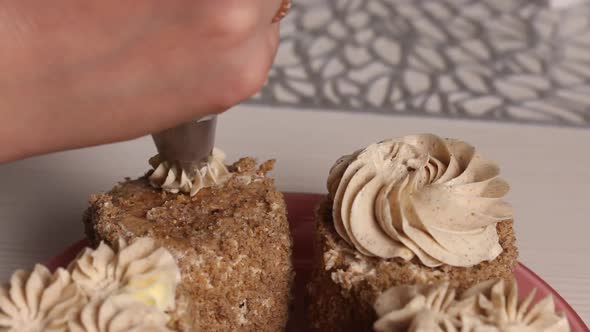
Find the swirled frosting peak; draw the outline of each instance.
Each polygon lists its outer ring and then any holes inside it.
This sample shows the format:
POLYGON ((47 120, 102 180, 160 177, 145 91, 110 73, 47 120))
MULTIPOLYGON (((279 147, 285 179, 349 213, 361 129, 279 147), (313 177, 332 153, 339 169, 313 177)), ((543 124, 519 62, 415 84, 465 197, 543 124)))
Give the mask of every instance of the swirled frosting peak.
POLYGON ((185 170, 178 166, 162 160, 158 155, 150 159, 150 163, 154 169, 152 173, 149 177, 149 182, 153 187, 160 188, 171 193, 178 193, 180 192, 189 194, 193 197, 200 189, 223 183, 229 178, 231 174, 224 163, 225 159, 225 155, 221 150, 214 148, 212 153, 207 162, 197 167, 193 170, 194 176, 190 176, 185 170))
POLYGON ((85 298, 76 286, 72 283, 69 275, 66 270, 59 269, 53 274, 46 268, 37 264, 32 272, 27 272, 20 270, 13 273, 8 289, 0 288, 0 331, 15 332, 66 331, 67 320, 75 314, 77 307, 85 303, 85 298))
POLYGON ((157 306, 162 311, 174 309, 176 286, 180 279, 180 272, 171 254, 166 250, 156 246, 152 238, 140 238, 129 245, 120 239, 119 250, 117 254, 109 247, 102 242, 96 250, 86 249, 69 267, 73 279, 89 297, 106 297, 114 293, 125 293, 148 304, 157 306))
POLYGON ((96 250, 86 249, 71 263, 67 270, 59 268, 54 274, 41 265, 37 265, 32 272, 17 271, 13 274, 7 287, 0 287, 0 332, 62 332, 71 331, 98 332, 143 331, 164 332, 169 319, 166 312, 175 309, 175 290, 180 278, 180 272, 171 254, 165 249, 156 247, 152 238, 141 238, 129 245, 120 239, 117 253, 103 243, 96 250))
POLYGON ((70 265, 67 270, 59 269, 53 274, 45 267, 38 264, 32 272, 16 271, 13 275, 7 288, 0 287, 0 332, 108 332, 139 331, 166 332, 171 331, 166 327, 169 319, 167 312, 175 308, 175 296, 176 286, 180 280, 180 272, 171 254, 165 249, 156 247, 153 239, 141 238, 129 245, 120 239, 117 253, 103 243, 96 250, 86 249, 70 265))
POLYGON ((172 332, 167 328, 168 318, 165 313, 152 306, 148 306, 141 302, 126 294, 121 294, 103 299, 97 298, 91 301, 81 309, 80 313, 73 319, 68 322, 68 331, 75 332, 172 332))
POLYGON ((536 290, 530 293, 521 301, 519 301, 518 294, 518 287, 515 279, 507 283, 503 280, 491 280, 477 285, 464 293, 461 298, 465 300, 473 299, 481 316, 483 323, 497 327, 498 331, 513 332, 565 332, 570 330, 567 318, 562 314, 555 312, 555 307, 553 298, 548 296, 535 304, 531 306, 536 294, 536 290))
POLYGON ((459 140, 445 139, 429 134, 423 134, 382 141, 340 158, 332 168, 328 180, 328 189, 333 202, 333 223, 338 234, 362 254, 384 258, 398 257, 408 261, 417 257, 425 266, 434 267, 444 264, 463 267, 471 266, 495 259, 502 251, 495 223, 513 218, 511 206, 502 199, 509 189, 509 184, 499 176, 499 167, 493 162, 482 157, 473 146, 459 140))
POLYGON ((457 296, 457 292, 446 284, 438 285, 412 285, 392 287, 379 295, 374 305, 378 318, 373 327, 376 332, 399 332, 403 331, 414 332, 519 332, 570 332, 569 324, 566 317, 555 312, 554 303, 550 296, 540 301, 531 307, 535 292, 530 293, 525 299, 519 302, 516 281, 512 281, 508 284, 501 280, 490 280, 482 283, 465 292, 461 296, 457 296))
POLYGON ((441 329, 438 327, 455 327, 459 325, 456 308, 452 307, 456 304, 456 293, 454 289, 449 288, 449 284, 442 284, 437 286, 432 286, 414 285, 394 287, 386 291, 377 298, 374 307, 379 318, 374 325, 374 330, 378 332, 417 331, 443 331, 448 332, 456 330, 451 329, 441 329))

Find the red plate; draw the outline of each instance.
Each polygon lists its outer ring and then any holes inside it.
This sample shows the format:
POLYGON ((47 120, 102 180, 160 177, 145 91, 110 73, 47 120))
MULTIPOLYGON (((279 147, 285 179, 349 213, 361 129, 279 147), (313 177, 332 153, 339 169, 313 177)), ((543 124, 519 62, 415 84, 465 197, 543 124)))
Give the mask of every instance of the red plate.
MULTIPOLYGON (((295 301, 295 313, 292 322, 300 324, 306 321, 303 316, 303 302, 304 288, 310 274, 311 266, 314 213, 315 206, 323 195, 296 193, 286 193, 285 198, 287 203, 292 235, 294 240, 294 263, 297 274, 296 278, 295 301)), ((529 293, 532 289, 537 288, 536 301, 549 295, 553 296, 557 310, 566 314, 568 318, 572 332, 585 332, 590 331, 582 320, 566 301, 542 279, 525 266, 519 263, 514 273, 518 283, 520 296, 524 296, 529 293)), ((47 264, 49 268, 53 269, 67 265, 87 243, 85 239, 67 248, 64 252, 50 260, 47 264)), ((293 330, 301 330, 294 326, 293 330)))

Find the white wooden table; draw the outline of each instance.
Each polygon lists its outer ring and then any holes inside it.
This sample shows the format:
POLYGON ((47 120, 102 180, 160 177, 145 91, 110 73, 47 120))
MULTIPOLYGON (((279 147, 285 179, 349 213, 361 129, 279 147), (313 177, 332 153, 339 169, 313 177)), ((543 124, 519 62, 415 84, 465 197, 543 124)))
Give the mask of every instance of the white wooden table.
MULTIPOLYGON (((278 160, 274 175, 281 190, 288 191, 325 192, 325 179, 332 162, 341 155, 380 139, 414 133, 432 132, 444 136, 461 138, 476 145, 487 156, 500 162, 504 176, 513 184, 510 199, 516 209, 516 226, 522 261, 552 285, 579 313, 586 322, 590 324, 590 217, 590 130, 485 122, 321 112, 266 109, 242 106, 219 117, 218 146, 225 150, 231 160, 243 155, 252 155, 261 159, 274 158, 278 160)), ((126 176, 138 176, 148 169, 147 159, 156 152, 150 139, 146 137, 135 141, 38 157, 0 166, 0 280, 6 280, 15 268, 30 268, 36 262, 45 260, 82 237, 81 215, 86 206, 89 194, 107 189, 126 176)))

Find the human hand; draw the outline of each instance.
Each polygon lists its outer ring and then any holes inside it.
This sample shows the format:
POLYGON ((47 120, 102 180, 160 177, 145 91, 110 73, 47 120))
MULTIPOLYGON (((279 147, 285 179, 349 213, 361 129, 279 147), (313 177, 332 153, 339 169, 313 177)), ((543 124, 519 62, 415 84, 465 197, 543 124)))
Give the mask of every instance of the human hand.
POLYGON ((153 0, 131 1, 107 0, 5 0, 0 3, 0 115, 0 162, 49 152, 134 138, 209 114, 221 112, 256 93, 265 81, 278 45, 278 25, 270 22, 281 5, 281 0, 153 0))

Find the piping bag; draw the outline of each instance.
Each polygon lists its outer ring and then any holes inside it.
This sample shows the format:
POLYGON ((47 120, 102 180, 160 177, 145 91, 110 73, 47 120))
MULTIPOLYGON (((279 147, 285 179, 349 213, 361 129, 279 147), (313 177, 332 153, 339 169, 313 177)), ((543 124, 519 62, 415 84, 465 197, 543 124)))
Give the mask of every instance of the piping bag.
POLYGON ((217 116, 213 115, 184 123, 172 128, 167 129, 157 133, 151 134, 160 157, 163 161, 167 161, 171 165, 177 165, 180 169, 184 170, 189 177, 193 177, 196 169, 201 165, 207 162, 208 158, 211 156, 215 141, 215 135, 217 116))

